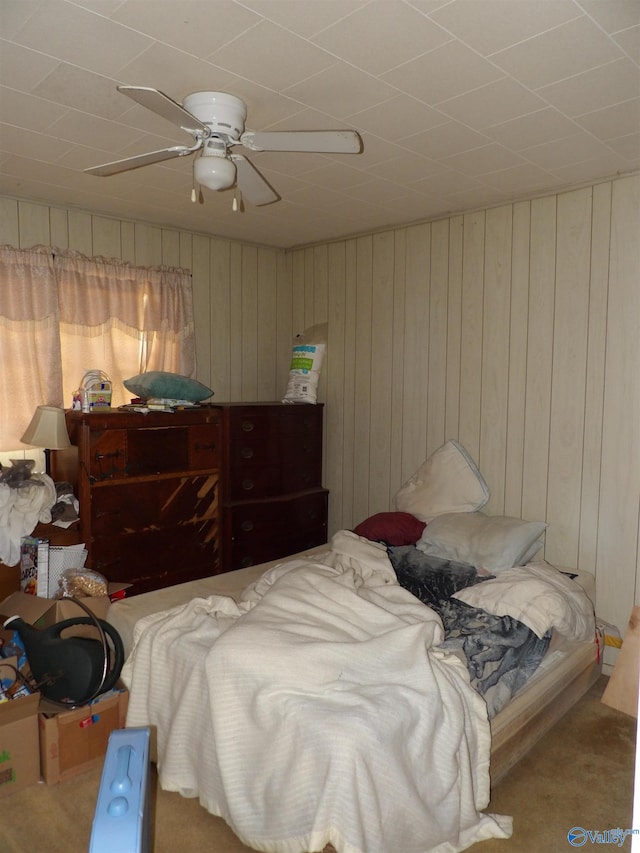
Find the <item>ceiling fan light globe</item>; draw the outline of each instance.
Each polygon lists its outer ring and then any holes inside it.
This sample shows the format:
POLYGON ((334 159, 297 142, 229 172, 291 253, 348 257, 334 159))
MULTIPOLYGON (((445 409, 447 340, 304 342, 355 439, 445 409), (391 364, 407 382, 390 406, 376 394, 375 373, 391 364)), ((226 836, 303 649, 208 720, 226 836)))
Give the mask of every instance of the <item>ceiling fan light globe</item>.
POLYGON ((194 177, 196 182, 212 190, 220 190, 229 188, 235 183, 236 177, 236 167, 234 163, 225 157, 213 156, 201 156, 194 162, 194 177))

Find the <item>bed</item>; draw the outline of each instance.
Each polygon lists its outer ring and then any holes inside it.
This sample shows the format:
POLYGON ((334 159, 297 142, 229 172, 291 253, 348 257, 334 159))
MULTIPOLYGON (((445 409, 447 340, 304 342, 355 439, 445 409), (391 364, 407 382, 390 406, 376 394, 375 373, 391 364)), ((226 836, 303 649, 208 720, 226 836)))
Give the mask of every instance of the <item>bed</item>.
POLYGON ((593 578, 578 570, 563 571, 531 556, 545 526, 484 516, 475 502, 452 506, 424 521, 414 506, 374 517, 353 531, 339 531, 327 545, 274 562, 114 602, 106 618, 122 635, 127 657, 122 675, 130 690, 128 726, 155 726, 159 780, 164 788, 197 798, 209 811, 224 818, 244 843, 255 849, 291 853, 320 850, 331 843, 339 853, 454 852, 483 839, 510 837, 510 817, 484 813, 494 785, 589 687, 600 674, 593 605, 593 578), (461 525, 476 525, 465 540, 485 549, 481 560, 460 560, 461 525), (499 568, 477 565, 492 560, 486 545, 498 529, 499 568), (518 628, 525 657, 515 662, 511 628, 518 628), (453 526, 454 551, 447 554, 445 544, 453 526))

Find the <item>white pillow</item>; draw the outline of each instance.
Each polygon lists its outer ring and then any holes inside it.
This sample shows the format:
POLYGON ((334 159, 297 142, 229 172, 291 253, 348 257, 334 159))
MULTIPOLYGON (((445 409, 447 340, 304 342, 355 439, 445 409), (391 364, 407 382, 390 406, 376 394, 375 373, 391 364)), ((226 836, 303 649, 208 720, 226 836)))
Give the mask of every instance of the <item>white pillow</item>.
POLYGON ((542 544, 539 539, 546 527, 545 522, 531 522, 506 516, 488 516, 481 512, 448 513, 433 519, 426 527, 415 547, 429 555, 464 563, 495 573, 511 567, 523 565, 526 558, 530 559, 542 544))
POLYGON ((543 561, 526 566, 507 569, 497 577, 459 591, 453 597, 496 616, 510 616, 524 623, 541 639, 552 627, 570 640, 578 642, 592 641, 594 637, 595 622, 593 605, 581 586, 564 575, 551 565, 543 561))
POLYGON ((435 517, 446 513, 469 512, 479 509, 486 504, 490 495, 488 486, 467 451, 454 440, 449 440, 431 455, 398 491, 395 496, 395 506, 398 511, 406 512, 427 523, 435 517))

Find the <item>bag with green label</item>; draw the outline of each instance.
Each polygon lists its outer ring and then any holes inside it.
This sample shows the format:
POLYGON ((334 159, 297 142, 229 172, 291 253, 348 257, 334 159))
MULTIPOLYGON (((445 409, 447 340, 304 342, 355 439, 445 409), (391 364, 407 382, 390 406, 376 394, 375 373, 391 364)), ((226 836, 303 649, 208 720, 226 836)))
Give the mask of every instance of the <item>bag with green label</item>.
POLYGON ((326 350, 327 328, 327 322, 313 326, 296 336, 293 345, 288 384, 283 401, 285 403, 317 403, 317 390, 322 364, 326 350))

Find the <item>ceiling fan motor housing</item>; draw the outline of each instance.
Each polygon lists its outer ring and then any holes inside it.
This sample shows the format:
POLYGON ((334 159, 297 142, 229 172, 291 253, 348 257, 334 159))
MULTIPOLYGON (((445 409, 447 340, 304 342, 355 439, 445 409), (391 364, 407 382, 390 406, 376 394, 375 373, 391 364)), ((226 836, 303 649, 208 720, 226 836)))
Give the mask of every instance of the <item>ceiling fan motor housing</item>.
POLYGON ((218 134, 237 141, 244 130, 244 126, 247 115, 246 105, 241 99, 226 93, 209 91, 192 93, 184 98, 183 108, 210 127, 213 134, 218 134))

